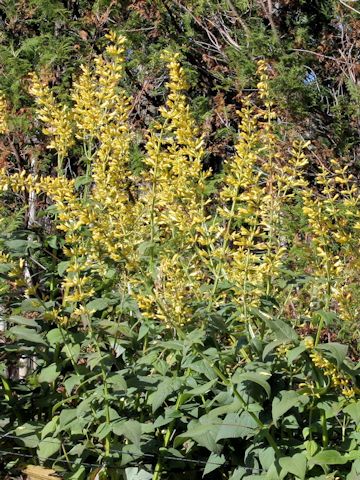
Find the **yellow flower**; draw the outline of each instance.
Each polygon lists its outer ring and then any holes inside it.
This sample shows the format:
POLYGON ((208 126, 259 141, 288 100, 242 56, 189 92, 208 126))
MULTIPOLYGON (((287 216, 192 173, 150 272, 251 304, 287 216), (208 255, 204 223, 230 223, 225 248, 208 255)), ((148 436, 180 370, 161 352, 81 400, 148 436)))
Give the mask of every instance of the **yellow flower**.
POLYGON ((43 129, 43 133, 53 138, 47 147, 55 149, 61 158, 64 158, 74 143, 74 138, 71 112, 68 106, 62 104, 57 102, 52 92, 48 86, 42 84, 36 74, 30 74, 31 82, 30 92, 35 98, 37 106, 37 112, 38 118, 44 122, 46 126, 43 129))
POLYGON ((5 134, 7 133, 9 128, 8 125, 8 105, 5 98, 4 94, 0 91, 0 135, 5 134))

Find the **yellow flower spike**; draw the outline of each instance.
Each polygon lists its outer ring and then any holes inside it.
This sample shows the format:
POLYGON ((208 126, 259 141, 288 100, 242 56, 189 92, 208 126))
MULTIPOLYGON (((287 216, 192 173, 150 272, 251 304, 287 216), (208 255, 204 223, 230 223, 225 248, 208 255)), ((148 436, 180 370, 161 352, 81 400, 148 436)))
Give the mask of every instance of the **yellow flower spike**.
POLYGON ((52 148, 56 150, 60 157, 64 158, 67 154, 69 150, 74 144, 74 138, 71 113, 68 107, 57 102, 49 87, 42 84, 36 74, 34 73, 30 74, 31 81, 30 92, 34 97, 37 105, 37 115, 47 126, 43 128, 43 133, 53 138, 47 148, 52 148))
POLYGON ((8 133, 9 128, 8 123, 8 105, 5 96, 1 91, 0 93, 0 135, 4 135, 4 134, 8 133))
POLYGON ((141 194, 142 202, 152 207, 144 219, 150 230, 147 235, 154 239, 155 234, 166 238, 172 235, 177 235, 178 241, 182 243, 179 249, 199 241, 199 231, 206 220, 204 207, 205 203, 203 196, 205 181, 208 175, 202 168, 202 159, 204 155, 203 139, 199 134, 199 130, 190 112, 185 93, 188 87, 185 73, 179 62, 179 54, 170 54, 166 51, 163 56, 167 63, 169 74, 169 80, 167 84, 169 91, 166 103, 160 110, 163 123, 159 122, 153 127, 148 137, 146 146, 147 154, 145 161, 149 169, 146 176, 146 187, 141 194))
POLYGON ((351 385, 351 379, 345 374, 337 369, 338 368, 327 359, 318 351, 314 349, 314 343, 312 337, 308 337, 304 340, 306 349, 310 351, 309 355, 314 365, 318 368, 323 371, 323 374, 329 378, 333 386, 340 389, 342 394, 347 398, 351 398, 355 395, 355 391, 351 385))

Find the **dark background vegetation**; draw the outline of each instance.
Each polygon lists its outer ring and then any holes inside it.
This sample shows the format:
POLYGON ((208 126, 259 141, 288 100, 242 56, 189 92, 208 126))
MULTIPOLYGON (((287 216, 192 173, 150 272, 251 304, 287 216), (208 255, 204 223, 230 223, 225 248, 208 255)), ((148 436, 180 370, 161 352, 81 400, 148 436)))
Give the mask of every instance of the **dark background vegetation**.
POLYGON ((30 0, 25 1, 3 0, 0 4, 0 86, 13 106, 13 127, 8 143, 1 145, 2 159, 11 158, 23 165, 31 150, 39 150, 39 132, 32 119, 32 102, 27 93, 27 74, 34 70, 61 94, 66 91, 80 64, 102 49, 104 34, 114 28, 128 37, 127 89, 134 94, 132 119, 137 128, 147 127, 163 100, 165 79, 159 53, 166 47, 174 45, 181 52, 193 87, 191 93, 194 110, 199 120, 206 123, 209 151, 207 163, 217 170, 225 154, 231 149, 237 121, 236 110, 241 104, 241 98, 256 88, 255 67, 257 58, 265 58, 271 67, 271 89, 281 113, 281 122, 287 124, 290 138, 293 131, 321 146, 313 162, 322 162, 332 156, 341 156, 356 167, 359 150, 360 94, 358 81, 360 42, 360 19, 353 6, 337 0, 310 1, 296 0, 198 0, 76 1, 30 0))

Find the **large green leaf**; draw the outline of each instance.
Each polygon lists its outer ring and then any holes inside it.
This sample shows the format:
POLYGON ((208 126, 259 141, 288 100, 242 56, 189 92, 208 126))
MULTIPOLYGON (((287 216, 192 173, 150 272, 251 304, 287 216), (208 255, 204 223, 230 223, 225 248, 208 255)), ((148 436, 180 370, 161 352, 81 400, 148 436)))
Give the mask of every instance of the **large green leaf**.
POLYGON ((156 391, 151 393, 148 398, 148 403, 152 408, 153 413, 166 401, 167 397, 176 391, 175 387, 175 383, 174 379, 170 378, 166 378, 166 379, 158 384, 156 391))
POLYGON ((242 480, 245 476, 247 472, 247 470, 246 469, 242 467, 239 467, 235 469, 232 474, 229 478, 229 480, 242 480))
POLYGON ((58 438, 54 438, 48 437, 42 440, 41 440, 38 446, 37 454, 40 460, 40 461, 44 461, 58 452, 61 446, 61 442, 58 438))
POLYGON ((107 378, 107 383, 112 386, 114 390, 119 391, 126 391, 127 389, 127 385, 125 380, 123 374, 119 373, 112 373, 114 374, 109 374, 107 378))
POLYGON ((290 457, 284 457, 279 460, 279 462, 282 468, 282 473, 291 473, 302 480, 306 479, 305 478, 307 467, 307 461, 305 453, 298 453, 290 457))
POLYGON ((267 320, 266 324, 273 332, 277 340, 284 340, 294 342, 298 341, 298 335, 292 326, 280 319, 274 320, 267 320))
POLYGON ((153 477, 152 473, 150 473, 145 470, 141 469, 137 467, 129 467, 125 469, 125 480, 151 480, 153 477))
POLYGON ((249 372, 239 373, 241 374, 236 373, 233 378, 234 383, 235 382, 241 382, 248 381, 253 382, 261 386, 265 391, 268 397, 270 397, 271 393, 271 389, 269 384, 268 384, 267 380, 270 376, 270 374, 269 373, 264 371, 263 374, 258 372, 249 372))
POLYGON ((111 302, 109 299, 105 298, 98 298, 94 299, 88 303, 87 302, 86 308, 91 311, 100 311, 104 310, 109 306, 111 302))
POLYGON ((358 425, 360 422, 360 401, 358 400, 356 400, 348 405, 342 410, 349 415, 354 422, 358 425))
POLYGON ((228 413, 223 421, 219 420, 220 426, 217 434, 216 441, 220 441, 221 439, 238 438, 246 438, 254 436, 258 429, 258 425, 255 419, 247 412, 242 412, 240 415, 236 413, 228 413))
POLYGON ((135 420, 127 420, 129 421, 113 422, 111 425, 111 429, 114 434, 121 436, 121 435, 125 437, 129 440, 134 444, 139 446, 140 444, 142 432, 142 427, 141 423, 135 420))
POLYGON ((308 402, 309 398, 299 394, 295 391, 292 390, 288 391, 284 391, 280 392, 279 397, 274 397, 272 404, 272 416, 275 426, 277 426, 277 421, 287 412, 292 408, 298 405, 303 404, 308 402))
POLYGON ((360 476, 360 459, 358 459, 353 462, 351 470, 349 474, 347 475, 346 480, 359 480, 360 476))
POLYGON ((55 328, 50 330, 49 331, 46 336, 46 337, 50 345, 50 346, 54 347, 59 344, 63 344, 64 342, 64 338, 59 328, 55 328))
POLYGON ((44 427, 41 432, 41 440, 42 440, 50 434, 53 434, 56 430, 57 427, 59 423, 59 416, 57 415, 55 415, 44 427))
POLYGON ((42 383, 53 383, 57 378, 60 374, 60 370, 58 365, 54 363, 42 369, 38 377, 39 382, 42 383))
POLYGON ((66 427, 77 418, 77 410, 76 408, 73 408, 69 409, 65 409, 61 411, 59 418, 59 423, 62 428, 66 427))
POLYGON ((36 448, 39 443, 39 437, 38 435, 40 431, 41 427, 40 425, 33 423, 25 423, 15 429, 15 434, 18 439, 25 447, 30 448, 36 448))
POLYGON ((203 477, 208 474, 212 472, 220 467, 224 464, 226 460, 224 455, 219 455, 215 453, 211 453, 209 457, 203 472, 203 477))
POLYGON ((330 449, 328 450, 324 450, 309 458, 308 460, 310 465, 338 465, 347 463, 348 460, 343 456, 336 450, 332 450, 330 449))
POLYGON ((41 335, 34 330, 23 326, 18 325, 13 327, 12 327, 7 331, 10 333, 15 336, 18 341, 21 341, 29 343, 36 344, 47 345, 41 335))
POLYGON ((205 447, 211 452, 220 454, 222 448, 216 443, 216 439, 219 429, 219 425, 210 423, 204 423, 192 422, 189 426, 187 431, 177 436, 174 443, 175 448, 181 444, 186 440, 191 438, 197 442, 201 446, 205 447))
POLYGON ((27 318, 20 315, 12 315, 11 317, 10 315, 9 321, 10 323, 14 323, 19 325, 23 325, 27 327, 30 327, 39 328, 39 324, 33 319, 31 318, 27 318))
POLYGON ((333 343, 322 344, 317 346, 318 349, 323 350, 329 353, 332 358, 336 360, 338 366, 341 366, 345 359, 348 351, 348 346, 343 344, 332 342, 333 343))
POLYGON ((192 396, 199 396, 204 395, 209 392, 217 381, 217 379, 214 379, 202 385, 200 385, 192 389, 186 391, 186 394, 188 394, 192 396))

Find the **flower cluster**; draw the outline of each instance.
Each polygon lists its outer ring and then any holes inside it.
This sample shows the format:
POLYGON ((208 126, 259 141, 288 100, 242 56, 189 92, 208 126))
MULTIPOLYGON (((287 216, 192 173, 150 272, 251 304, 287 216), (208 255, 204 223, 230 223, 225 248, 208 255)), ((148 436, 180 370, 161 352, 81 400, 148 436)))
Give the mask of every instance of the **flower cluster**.
POLYGON ((335 387, 340 389, 343 396, 347 398, 351 398, 355 396, 356 391, 351 384, 351 379, 347 375, 342 372, 331 362, 322 355, 319 351, 315 349, 314 343, 312 338, 308 337, 305 341, 305 345, 314 366, 320 369, 324 375, 330 379, 331 384, 335 387))
POLYGON ((37 108, 36 112, 39 119, 46 125, 43 129, 43 133, 52 138, 47 148, 55 149, 59 157, 58 167, 61 168, 63 159, 74 144, 74 137, 72 121, 72 116, 69 107, 58 102, 50 88, 42 83, 37 75, 33 73, 30 76, 31 81, 30 92, 34 97, 36 102, 37 108))
POLYGON ((0 93, 0 135, 7 133, 8 129, 8 118, 7 120, 8 114, 8 106, 5 97, 1 91, 0 93))
POLYGON ((188 88, 183 68, 179 65, 179 54, 171 55, 164 57, 168 60, 169 78, 167 85, 169 93, 166 105, 160 109, 162 120, 155 125, 148 138, 146 146, 147 154, 145 162, 149 169, 146 178, 146 189, 142 195, 143 202, 151 206, 149 213, 149 222, 151 226, 151 238, 172 235, 175 231, 180 232, 179 238, 192 242, 196 240, 198 227, 205 221, 203 206, 204 186, 207 175, 202 168, 202 159, 204 155, 203 142, 190 111, 184 91, 188 88), (155 225, 162 230, 155 232, 155 225))
POLYGON ((359 281, 360 256, 358 247, 360 239, 358 225, 360 225, 359 190, 353 175, 348 172, 349 165, 341 166, 338 160, 332 160, 330 167, 322 166, 316 179, 317 189, 306 188, 302 191, 303 204, 303 211, 307 218, 315 251, 314 273, 323 280, 323 292, 327 300, 328 306, 333 301, 337 302, 340 315, 345 320, 354 322, 360 313, 360 306, 351 301, 352 293, 359 281))

